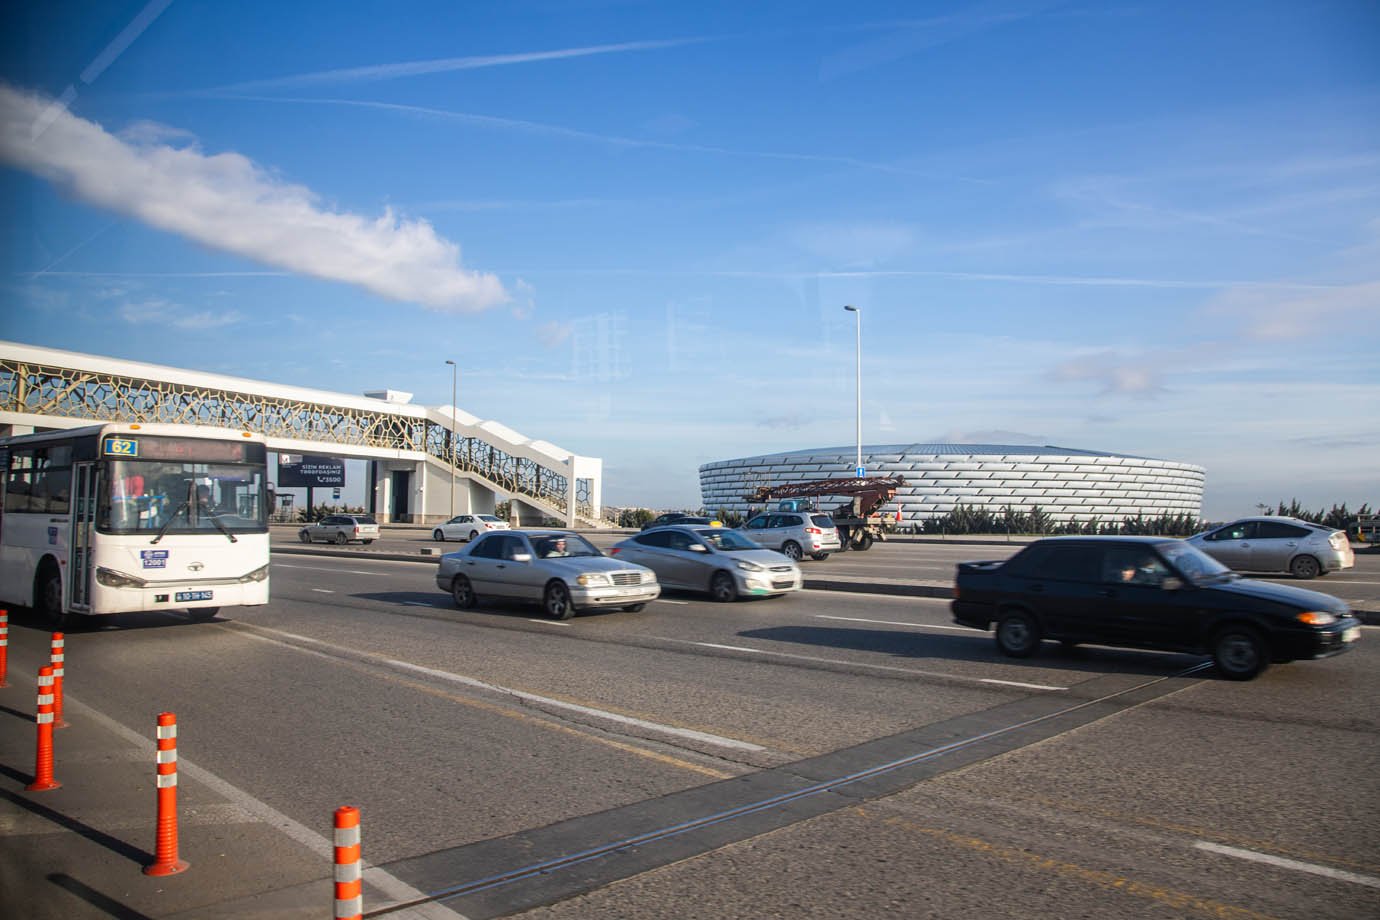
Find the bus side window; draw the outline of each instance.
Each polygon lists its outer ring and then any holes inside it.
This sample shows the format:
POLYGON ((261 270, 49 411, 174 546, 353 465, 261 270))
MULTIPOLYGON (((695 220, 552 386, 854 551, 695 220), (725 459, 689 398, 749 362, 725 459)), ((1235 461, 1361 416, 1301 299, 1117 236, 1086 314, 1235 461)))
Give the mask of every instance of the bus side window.
POLYGON ((11 453, 7 479, 6 500, 5 509, 7 513, 20 513, 30 511, 30 496, 32 489, 33 450, 16 450, 11 453))

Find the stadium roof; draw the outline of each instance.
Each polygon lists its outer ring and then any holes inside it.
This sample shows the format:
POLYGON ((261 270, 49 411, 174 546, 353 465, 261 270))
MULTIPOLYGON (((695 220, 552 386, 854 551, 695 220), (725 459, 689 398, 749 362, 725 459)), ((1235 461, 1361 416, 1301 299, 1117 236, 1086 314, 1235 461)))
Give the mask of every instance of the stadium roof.
MULTIPOLYGON (((917 443, 885 445, 862 445, 863 455, 888 454, 936 455, 985 455, 1030 456, 1054 454, 1066 456, 1113 457, 1135 459, 1154 459, 1125 454, 1062 447, 1050 445, 1015 445, 932 443, 917 443)), ((852 455, 857 449, 856 444, 837 447, 814 448, 759 455, 764 458, 811 456, 834 453, 852 455)))

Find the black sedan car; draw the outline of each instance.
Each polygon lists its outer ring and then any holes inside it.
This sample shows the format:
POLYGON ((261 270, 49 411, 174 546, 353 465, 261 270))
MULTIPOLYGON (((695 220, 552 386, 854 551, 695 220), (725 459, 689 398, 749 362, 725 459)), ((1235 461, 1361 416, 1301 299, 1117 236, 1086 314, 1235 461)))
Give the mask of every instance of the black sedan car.
POLYGON ((704 516, 694 515, 682 512, 672 512, 663 514, 643 525, 641 530, 646 530, 658 527, 670 525, 710 525, 712 522, 710 518, 704 516))
POLYGON ((1036 541, 1008 560, 958 564, 952 612, 956 623, 985 630, 995 625, 996 646, 1005 656, 1028 657, 1044 640, 1211 654, 1221 675, 1234 680, 1251 680, 1273 662, 1323 658, 1346 651, 1360 636, 1360 623, 1343 601, 1329 595, 1295 587, 1244 579, 1185 541, 1150 537, 1060 537, 1036 541))

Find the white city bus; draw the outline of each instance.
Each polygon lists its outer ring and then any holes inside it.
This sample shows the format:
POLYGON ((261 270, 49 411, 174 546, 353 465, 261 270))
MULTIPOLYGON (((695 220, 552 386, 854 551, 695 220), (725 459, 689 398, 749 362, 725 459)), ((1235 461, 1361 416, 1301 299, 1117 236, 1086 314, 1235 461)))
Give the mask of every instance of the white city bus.
POLYGON ((182 608, 198 619, 211 618, 222 606, 265 605, 269 597, 269 541, 266 499, 266 448, 261 435, 222 428, 175 424, 108 423, 92 427, 0 438, 0 603, 33 607, 59 626, 69 614, 97 615, 182 608))

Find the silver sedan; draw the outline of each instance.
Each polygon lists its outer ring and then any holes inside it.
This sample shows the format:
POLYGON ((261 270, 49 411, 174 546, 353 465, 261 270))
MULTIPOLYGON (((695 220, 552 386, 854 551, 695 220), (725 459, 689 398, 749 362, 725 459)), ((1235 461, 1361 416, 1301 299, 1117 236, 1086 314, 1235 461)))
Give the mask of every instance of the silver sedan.
POLYGON ((580 535, 568 531, 512 530, 484 533, 460 551, 443 555, 436 576, 436 585, 451 595, 457 607, 464 609, 474 607, 480 597, 541 603, 549 616, 563 621, 584 608, 618 607, 635 613, 661 594, 656 574, 646 567, 606 556, 580 535))
POLYGON ((655 571, 662 585, 706 592, 716 601, 727 602, 742 596, 767 596, 802 590, 803 583, 801 571, 794 561, 782 554, 765 548, 732 530, 709 526, 672 525, 647 530, 610 548, 610 554, 619 559, 643 565, 655 571))

